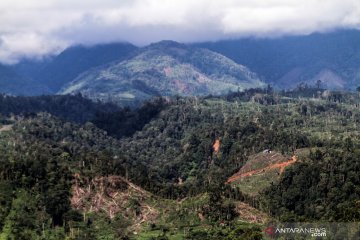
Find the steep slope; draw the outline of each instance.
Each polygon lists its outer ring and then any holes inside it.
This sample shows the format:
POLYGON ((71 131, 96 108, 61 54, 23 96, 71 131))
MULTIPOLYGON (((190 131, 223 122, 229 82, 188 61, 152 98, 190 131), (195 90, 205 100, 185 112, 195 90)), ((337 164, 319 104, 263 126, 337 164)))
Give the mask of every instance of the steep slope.
POLYGON ((96 177, 90 180, 88 179, 82 179, 79 174, 75 174, 75 180, 72 189, 71 203, 72 207, 82 212, 89 213, 95 212, 96 213, 102 212, 112 219, 118 214, 122 214, 128 221, 132 222, 132 228, 137 228, 142 224, 153 221, 159 216, 159 211, 147 203, 152 201, 153 196, 151 194, 140 187, 128 181, 124 178, 120 176, 116 176, 96 177))
POLYGON ((293 88, 303 82, 313 86, 318 80, 322 81, 322 87, 334 89, 342 89, 346 88, 355 89, 360 83, 360 31, 352 30, 346 31, 338 31, 330 33, 317 34, 313 34, 305 36, 296 36, 271 39, 247 39, 233 40, 195 44, 195 46, 207 48, 220 53, 230 58, 240 64, 244 64, 264 78, 265 81, 283 89, 293 88))
POLYGON ((24 76, 27 76, 35 81, 47 86, 51 93, 55 93, 65 84, 71 81, 81 73, 89 69, 115 60, 124 59, 132 52, 138 48, 128 43, 113 43, 111 44, 107 44, 92 46, 74 46, 64 50, 64 51, 55 57, 46 59, 42 62, 30 61, 24 61, 18 64, 13 67, 15 71, 24 76))
MULTIPOLYGON (((25 239, 20 233, 32 234, 32 239, 115 239, 148 239, 159 237, 173 239, 221 239, 233 237, 237 239, 262 239, 250 236, 261 234, 261 228, 254 228, 254 224, 265 224, 271 217, 254 208, 260 207, 267 213, 275 216, 281 221, 293 220, 314 222, 322 220, 359 222, 359 160, 359 127, 360 111, 357 104, 360 96, 356 94, 343 93, 341 102, 334 102, 330 99, 298 98, 291 99, 280 93, 268 93, 287 101, 275 103, 257 102, 251 100, 243 101, 235 95, 258 94, 252 90, 220 98, 201 97, 175 98, 143 127, 126 138, 114 139, 91 123, 80 125, 62 121, 45 113, 24 117, 12 117, 0 116, 0 194, 0 228, 4 239, 25 239), (272 174, 276 181, 255 197, 245 194, 245 179, 252 178, 252 183, 258 187, 263 183, 255 180, 264 173, 272 174), (238 189, 224 182, 239 169, 240 180, 243 185, 238 189), (288 159, 291 155, 297 155, 296 161, 288 159), (253 223, 244 228, 244 221, 253 223), (261 152, 267 148, 275 152, 261 152)), ((58 109, 63 108, 62 100, 53 102, 59 104, 58 109)), ((130 118, 123 114, 123 118, 134 119, 130 114, 130 118)), ((146 112, 138 111, 145 118, 146 112)), ((18 98, 21 104, 25 98, 18 98)), ((115 128, 124 126, 121 122, 115 128)))
MULTIPOLYGON (((220 210, 227 214, 233 208, 234 213, 228 221, 232 220, 236 225, 239 219, 247 222, 263 224, 267 216, 245 204, 237 201, 236 206, 231 204, 234 200, 227 198, 227 202, 220 200, 214 208, 210 208, 212 199, 211 195, 221 192, 213 190, 211 194, 201 193, 194 197, 175 200, 164 199, 146 190, 129 180, 126 171, 134 166, 126 165, 126 161, 132 162, 121 149, 118 141, 107 136, 106 133, 96 128, 91 124, 80 125, 64 122, 47 114, 38 114, 37 116, 15 120, 12 128, 0 133, 0 151, 3 157, 1 161, 0 191, 2 211, 0 217, 0 227, 19 229, 25 228, 35 236, 40 236, 45 231, 48 240, 52 236, 58 236, 53 239, 64 239, 68 236, 74 239, 80 239, 83 235, 89 239, 100 239, 100 235, 113 239, 122 239, 126 236, 144 236, 144 239, 149 239, 148 234, 157 236, 162 233, 162 229, 168 229, 178 236, 190 234, 182 229, 194 228, 198 231, 207 231, 210 224, 220 222, 211 215, 213 211, 220 210), (21 217, 26 213, 27 222, 36 223, 18 227, 11 225, 14 213, 21 217)), ((134 174, 129 171, 129 179, 134 174)), ((136 166, 142 165, 135 162, 136 166)))
POLYGON ((29 79, 18 74, 10 67, 6 66, 0 64, 0 93, 3 93, 17 95, 33 95, 45 93, 47 92, 46 88, 41 86, 41 84, 36 83, 30 80, 29 79))
POLYGON ((281 176, 286 168, 297 162, 299 156, 308 155, 310 150, 306 149, 297 149, 293 156, 286 156, 278 152, 274 151, 266 150, 262 152, 249 156, 249 159, 240 170, 229 178, 228 177, 227 183, 231 184, 240 188, 242 192, 251 195, 256 195, 264 189, 279 181, 280 176, 281 176))
POLYGON ((246 88, 261 87, 264 85, 257 77, 257 76, 246 68, 221 55, 208 50, 189 47, 185 45, 170 41, 163 41, 144 48, 131 58, 124 61, 120 60, 111 64, 90 70, 84 73, 62 89, 59 93, 66 94, 72 94, 80 92, 89 97, 105 101, 110 100, 125 103, 140 101, 158 95, 168 96, 175 95, 197 95, 218 94, 246 89, 246 88))

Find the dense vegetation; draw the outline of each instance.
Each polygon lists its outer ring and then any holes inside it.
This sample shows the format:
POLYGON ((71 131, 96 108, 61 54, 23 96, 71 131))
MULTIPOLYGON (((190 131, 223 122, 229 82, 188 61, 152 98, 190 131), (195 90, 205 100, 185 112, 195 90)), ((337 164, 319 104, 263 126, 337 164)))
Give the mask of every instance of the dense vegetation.
POLYGON ((338 146, 327 147, 324 151, 317 150, 310 155, 305 161, 296 165, 285 173, 279 184, 273 186, 266 190, 265 195, 266 200, 271 213, 277 216, 283 221, 313 221, 317 220, 330 221, 360 221, 359 201, 360 187, 359 169, 360 171, 359 155, 358 146, 354 146, 350 138, 347 138, 343 143, 340 150, 338 146))
POLYGON ((120 108, 113 104, 94 103, 78 94, 73 96, 66 96, 60 95, 54 96, 46 95, 48 96, 18 97, 4 95, 0 95, 0 114, 7 117, 24 116, 37 115, 35 113, 46 112, 70 122, 84 123, 103 113, 116 111, 120 111, 120 108))
POLYGON ((94 68, 84 72, 71 82, 63 87, 60 93, 67 94, 81 93, 86 96, 92 99, 99 99, 103 101, 110 101, 125 105, 137 104, 145 99, 151 98, 155 96, 172 96, 176 95, 185 96, 191 96, 213 94, 222 94, 232 91, 242 90, 257 87, 262 87, 264 83, 260 81, 256 74, 250 71, 244 66, 237 64, 231 60, 217 53, 204 49, 194 48, 172 41, 162 41, 140 49, 128 59, 120 59, 109 64, 94 68))
POLYGON ((237 210, 240 200, 266 213, 275 220, 288 221, 359 221, 360 210, 359 201, 360 190, 359 137, 360 110, 358 93, 331 92, 315 88, 302 88, 289 92, 275 92, 270 88, 233 93, 222 97, 203 97, 156 99, 137 109, 119 109, 105 104, 88 102, 80 96, 62 96, 31 98, 1 97, 2 114, 0 124, 0 202, 1 206, 0 217, 1 239, 102 239, 166 239, 170 238, 201 239, 262 239, 261 225, 239 222, 243 213, 237 210), (248 196, 239 189, 223 183, 245 163, 250 155, 269 149, 291 154, 298 148, 309 148, 310 153, 285 170, 280 179, 255 197, 248 196), (129 201, 126 210, 117 212, 114 216, 100 209, 106 207, 104 202, 98 206, 91 195, 84 199, 85 205, 75 208, 70 199, 78 191, 96 192, 101 199, 111 198, 116 194, 108 191, 109 187, 119 195, 124 194, 125 189, 132 189, 132 194, 124 195, 123 201, 129 201), (104 185, 96 186, 96 178, 122 176, 124 184, 109 181, 104 185), (99 211, 89 211, 87 206, 98 207, 99 211), (84 115, 75 116, 77 106, 84 115), (41 102, 46 102, 53 107, 45 108, 41 102), (70 105, 74 108, 74 112, 63 108, 70 105), (142 218, 147 220, 138 225, 142 218), (9 118, 13 115, 22 116, 9 118))

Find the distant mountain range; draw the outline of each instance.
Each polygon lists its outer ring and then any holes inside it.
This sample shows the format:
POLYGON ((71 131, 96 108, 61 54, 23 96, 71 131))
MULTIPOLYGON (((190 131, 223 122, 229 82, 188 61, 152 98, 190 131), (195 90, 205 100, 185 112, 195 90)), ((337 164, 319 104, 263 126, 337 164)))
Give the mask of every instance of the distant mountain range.
POLYGON ((194 46, 206 48, 210 49, 226 56, 238 63, 246 66, 256 73, 267 82, 281 89, 289 89, 294 88, 302 83, 310 85, 314 85, 318 80, 322 80, 322 87, 334 89, 354 89, 360 85, 360 31, 352 30, 331 32, 321 34, 317 33, 306 36, 296 36, 273 39, 249 39, 232 40, 194 44, 194 46))
POLYGON ((154 96, 193 95, 223 94, 232 91, 241 91, 248 88, 263 87, 265 84, 259 80, 255 73, 227 58, 219 54, 206 49, 190 47, 186 45, 171 41, 163 41, 140 49, 129 58, 123 61, 119 60, 100 67, 89 70, 80 75, 73 81, 65 85, 60 92, 62 94, 69 94, 80 93, 93 99, 99 99, 103 101, 110 101, 122 103, 145 100, 154 96))
POLYGON ((54 57, 46 59, 40 62, 26 61, 21 62, 13 67, 13 70, 19 73, 20 75, 28 77, 47 89, 47 93, 55 93, 59 91, 63 85, 73 80, 81 73, 91 68, 116 60, 122 60, 129 56, 129 54, 138 48, 128 43, 112 43, 110 44, 98 45, 90 47, 84 46, 76 46, 66 49, 61 53, 54 57))
POLYGON ((96 99, 116 101, 126 104, 132 104, 157 95, 196 95, 221 94, 230 91, 236 91, 254 87, 262 87, 268 84, 280 89, 291 89, 301 85, 315 85, 320 79, 322 88, 339 89, 354 89, 360 85, 360 31, 351 30, 328 33, 270 39, 257 39, 253 38, 200 43, 184 45, 171 41, 164 41, 140 48, 127 43, 116 43, 100 45, 90 47, 82 46, 76 46, 68 48, 58 55, 39 61, 25 60, 13 66, 0 65, 0 92, 16 95, 65 94, 72 94, 80 92, 87 96, 96 99))
POLYGON ((12 67, 0 64, 0 92, 5 93, 9 93, 15 95, 36 95, 41 94, 47 92, 46 88, 42 86, 38 82, 34 81, 30 78, 18 73, 16 70, 12 69, 12 67))

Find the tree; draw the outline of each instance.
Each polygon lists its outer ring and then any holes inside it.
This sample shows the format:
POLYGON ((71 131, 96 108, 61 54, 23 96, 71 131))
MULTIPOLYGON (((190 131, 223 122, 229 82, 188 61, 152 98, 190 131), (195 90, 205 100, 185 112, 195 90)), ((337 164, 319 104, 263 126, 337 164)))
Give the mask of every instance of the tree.
POLYGON ((204 213, 210 220, 214 222, 223 221, 229 221, 233 219, 237 216, 237 212, 235 210, 235 205, 231 203, 224 203, 223 194, 224 188, 223 184, 219 186, 211 186, 209 190, 209 202, 202 209, 204 213))
POLYGON ((3 181, 4 182, 0 182, 0 201, 1 205, 0 210, 0 230, 3 226, 3 222, 4 224, 5 219, 9 212, 11 208, 11 205, 13 196, 12 191, 13 193, 13 188, 9 182, 3 181))
POLYGON ((40 214, 37 208, 37 204, 34 197, 25 190, 22 189, 18 191, 15 199, 13 200, 10 212, 6 218, 0 239, 13 240, 21 239, 22 240, 30 240, 38 238, 41 228, 42 223, 40 223, 42 214, 40 214))

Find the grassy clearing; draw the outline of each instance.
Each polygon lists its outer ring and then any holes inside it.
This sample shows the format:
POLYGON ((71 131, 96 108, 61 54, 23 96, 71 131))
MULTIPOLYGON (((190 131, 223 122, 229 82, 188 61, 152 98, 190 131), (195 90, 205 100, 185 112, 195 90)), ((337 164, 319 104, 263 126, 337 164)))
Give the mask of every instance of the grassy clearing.
POLYGON ((271 185, 271 183, 276 181, 279 177, 279 170, 277 169, 272 169, 272 170, 262 173, 264 174, 252 175, 254 176, 244 178, 239 181, 235 182, 234 185, 238 187, 244 193, 251 195, 255 195, 267 187, 271 185))

